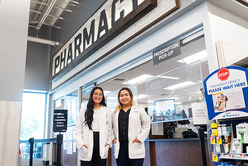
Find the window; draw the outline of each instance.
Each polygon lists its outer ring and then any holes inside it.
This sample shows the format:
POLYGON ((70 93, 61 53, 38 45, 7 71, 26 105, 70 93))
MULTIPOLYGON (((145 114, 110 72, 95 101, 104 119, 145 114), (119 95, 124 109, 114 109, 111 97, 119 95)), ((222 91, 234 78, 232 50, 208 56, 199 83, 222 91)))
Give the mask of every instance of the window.
MULTIPOLYGON (((44 137, 44 128, 45 118, 46 98, 46 93, 36 92, 23 92, 22 110, 21 129, 20 140, 29 140, 30 138, 39 139, 43 139, 44 137)), ((29 160, 30 154, 30 144, 28 143, 21 143, 20 145, 22 152, 22 156, 23 160, 29 160)), ((36 159, 42 158, 42 154, 43 144, 39 142, 34 144, 33 154, 33 158, 36 159)))
POLYGON ((45 115, 46 101, 46 93, 34 92, 24 92, 23 95, 22 110, 21 129, 20 139, 23 140, 27 140, 30 138, 39 139, 43 139, 44 137, 44 126, 45 118, 44 120, 45 115))

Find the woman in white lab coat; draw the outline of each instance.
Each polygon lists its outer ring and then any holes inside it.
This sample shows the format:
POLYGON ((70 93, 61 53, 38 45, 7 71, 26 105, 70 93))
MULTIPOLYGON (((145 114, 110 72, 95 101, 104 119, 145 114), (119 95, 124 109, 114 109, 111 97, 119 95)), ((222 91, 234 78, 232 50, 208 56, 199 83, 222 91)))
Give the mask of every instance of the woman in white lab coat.
POLYGON ((118 94, 118 98, 119 104, 116 109, 113 115, 112 114, 113 133, 112 137, 115 149, 115 156, 118 166, 142 166, 144 160, 145 154, 145 150, 144 141, 148 136, 150 129, 150 119, 149 117, 143 108, 136 107, 133 100, 133 94, 130 89, 125 87, 120 90, 118 94))
POLYGON ((79 158, 81 161, 81 166, 106 166, 106 159, 108 155, 108 150, 111 143, 111 117, 110 110, 106 107, 105 98, 101 87, 94 87, 91 92, 89 100, 87 106, 81 109, 76 123, 75 130, 75 137, 78 150, 79 154, 79 158))

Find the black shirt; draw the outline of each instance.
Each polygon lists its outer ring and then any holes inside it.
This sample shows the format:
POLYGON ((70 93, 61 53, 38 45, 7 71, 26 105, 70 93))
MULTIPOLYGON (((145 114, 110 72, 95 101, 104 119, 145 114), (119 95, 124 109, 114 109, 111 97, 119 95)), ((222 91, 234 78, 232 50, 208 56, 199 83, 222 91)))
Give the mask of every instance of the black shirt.
POLYGON ((128 125, 129 119, 130 109, 125 112, 122 108, 119 113, 118 119, 119 135, 119 141, 122 142, 128 142, 128 125))

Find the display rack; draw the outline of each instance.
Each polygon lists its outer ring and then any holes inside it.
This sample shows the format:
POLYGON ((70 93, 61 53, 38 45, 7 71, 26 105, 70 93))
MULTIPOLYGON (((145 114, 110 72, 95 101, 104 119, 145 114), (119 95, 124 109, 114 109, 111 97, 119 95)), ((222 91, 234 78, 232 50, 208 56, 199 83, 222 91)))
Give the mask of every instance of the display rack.
POLYGON ((248 73, 247 69, 241 67, 233 66, 223 68, 219 69, 210 74, 204 81, 204 86, 207 105, 208 110, 209 120, 213 120, 214 123, 211 124, 211 128, 209 128, 208 138, 209 144, 209 149, 211 152, 210 157, 212 160, 212 165, 218 166, 229 165, 227 166, 240 165, 248 165, 248 96, 247 77, 248 73))

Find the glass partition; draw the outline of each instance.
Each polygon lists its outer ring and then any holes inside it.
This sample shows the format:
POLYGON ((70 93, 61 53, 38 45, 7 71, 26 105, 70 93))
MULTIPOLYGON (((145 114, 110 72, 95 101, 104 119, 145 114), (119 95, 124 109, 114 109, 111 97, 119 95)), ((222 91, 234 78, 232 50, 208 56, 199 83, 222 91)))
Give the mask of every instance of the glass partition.
MULTIPOLYGON (((74 91, 69 93, 54 102, 54 108, 57 109, 65 109, 68 111, 67 118, 67 131, 62 133, 63 135, 63 141, 61 149, 61 162, 66 165, 76 165, 77 162, 76 145, 74 133, 74 126, 75 126, 78 114, 79 107, 78 100, 78 90, 76 90, 74 91)), ((58 132, 54 132, 54 137, 57 137, 58 132)))
POLYGON ((35 139, 31 138, 28 140, 24 140, 20 141, 20 145, 18 166, 29 166, 31 161, 33 166, 38 166, 42 165, 46 163, 48 166, 49 162, 51 166, 52 164, 56 160, 55 157, 56 151, 57 149, 55 148, 56 144, 56 138, 50 139, 35 139), (51 153, 49 153, 49 151, 51 148, 51 153), (33 139, 32 140, 32 141, 29 140, 33 139), (29 155, 32 154, 32 156, 29 155), (33 147, 32 149, 30 148, 33 147))
POLYGON ((148 79, 146 83, 147 89, 147 102, 149 115, 151 118, 151 122, 155 123, 156 122, 163 122, 183 120, 187 120, 192 119, 192 108, 191 103, 202 102, 203 98, 200 90, 203 86, 202 85, 201 62, 196 63, 184 66, 148 79))
POLYGON ((69 94, 65 96, 65 107, 68 111, 68 126, 72 125, 76 123, 78 106, 78 96, 77 91, 74 92, 69 94))
POLYGON ((76 165, 77 161, 76 146, 76 144, 74 132, 74 127, 76 123, 78 112, 78 90, 76 90, 66 95, 64 101, 64 106, 68 111, 68 116, 67 131, 63 133, 62 155, 62 163, 65 165, 76 165))
MULTIPOLYGON (((30 143, 28 142, 26 143, 21 143, 20 146, 21 154, 20 154, 22 159, 25 160, 29 160, 30 158, 30 143)), ((34 143, 33 154, 33 159, 42 159, 43 157, 42 153, 43 149, 43 143, 39 142, 35 142, 37 143, 34 143)))

